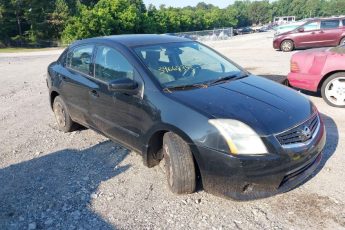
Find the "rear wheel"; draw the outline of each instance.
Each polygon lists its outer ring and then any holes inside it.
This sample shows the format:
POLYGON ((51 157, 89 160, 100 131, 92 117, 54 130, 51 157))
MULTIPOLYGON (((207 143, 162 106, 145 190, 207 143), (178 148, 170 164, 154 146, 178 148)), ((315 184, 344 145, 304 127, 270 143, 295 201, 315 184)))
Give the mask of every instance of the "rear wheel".
POLYGON ((280 49, 284 52, 289 52, 293 50, 294 48, 294 44, 292 40, 286 40, 282 41, 282 42, 280 46, 280 49))
POLYGON ((70 132, 76 129, 77 124, 73 122, 70 116, 67 108, 64 102, 60 96, 58 96, 54 99, 53 106, 53 110, 59 130, 65 132, 70 132))
POLYGON ((345 37, 343 38, 342 38, 339 45, 345 45, 345 37))
POLYGON ((322 96, 326 103, 332 106, 336 107, 345 108, 345 73, 335 73, 325 80, 325 81, 322 86, 321 91, 322 96))
POLYGON ((192 193, 195 191, 196 183, 196 178, 195 167, 192 153, 187 143, 180 137, 172 132, 169 132, 164 135, 163 140, 163 151, 165 164, 165 168, 168 184, 171 191, 177 194, 183 194, 192 193))

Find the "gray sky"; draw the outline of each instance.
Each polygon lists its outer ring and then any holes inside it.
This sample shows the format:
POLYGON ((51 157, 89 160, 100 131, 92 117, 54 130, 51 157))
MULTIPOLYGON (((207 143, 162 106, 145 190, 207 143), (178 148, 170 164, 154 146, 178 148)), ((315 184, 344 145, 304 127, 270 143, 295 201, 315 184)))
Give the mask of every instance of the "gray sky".
POLYGON ((219 8, 223 8, 226 7, 234 2, 234 0, 220 0, 216 1, 202 0, 171 0, 167 1, 161 0, 144 0, 144 2, 146 5, 147 6, 150 4, 152 4, 158 7, 162 4, 164 4, 167 6, 180 7, 189 6, 187 5, 194 6, 198 3, 203 1, 204 2, 208 4, 212 4, 221 7, 219 8))

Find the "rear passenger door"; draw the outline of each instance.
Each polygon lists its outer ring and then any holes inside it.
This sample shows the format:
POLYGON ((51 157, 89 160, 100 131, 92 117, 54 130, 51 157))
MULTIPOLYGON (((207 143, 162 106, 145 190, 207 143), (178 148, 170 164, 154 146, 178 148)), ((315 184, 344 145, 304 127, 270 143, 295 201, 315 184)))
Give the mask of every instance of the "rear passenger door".
POLYGON ((142 102, 142 98, 143 82, 138 74, 123 54, 122 54, 116 49, 111 47, 100 45, 97 49, 94 61, 95 65, 95 87, 91 90, 90 99, 90 113, 93 125, 99 130, 111 138, 116 140, 127 146, 131 147, 137 150, 141 150, 139 139, 141 133, 140 129, 142 102), (139 91, 135 94, 121 92, 111 91, 108 88, 109 83, 120 78, 128 78, 134 80, 138 83, 139 91))
POLYGON ((341 37, 342 31, 340 28, 340 20, 338 19, 331 19, 329 20, 321 20, 320 25, 320 30, 318 33, 318 38, 320 46, 337 46, 341 37))
POLYGON ((64 71, 60 72, 61 83, 60 90, 64 100, 66 103, 70 114, 73 120, 85 125, 89 124, 88 113, 88 106, 89 90, 95 86, 93 82, 89 80, 89 77, 93 75, 93 71, 92 58, 94 49, 94 45, 85 44, 87 45, 81 45, 71 49, 67 55, 64 71))

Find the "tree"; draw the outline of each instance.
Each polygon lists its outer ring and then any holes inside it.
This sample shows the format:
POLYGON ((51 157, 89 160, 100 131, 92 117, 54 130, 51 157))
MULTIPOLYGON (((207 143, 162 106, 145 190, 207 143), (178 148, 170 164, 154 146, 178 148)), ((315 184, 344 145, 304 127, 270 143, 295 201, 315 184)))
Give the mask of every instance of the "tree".
POLYGON ((272 13, 270 4, 268 0, 263 0, 265 1, 255 1, 250 4, 248 8, 249 20, 254 24, 261 24, 266 23, 270 21, 272 17, 272 13))
POLYGON ((61 37, 61 34, 69 17, 69 8, 65 0, 56 0, 55 5, 55 9, 49 16, 48 22, 50 25, 52 30, 52 34, 53 38, 58 39, 61 37))
POLYGON ((249 7, 250 3, 248 0, 246 1, 235 1, 233 5, 228 7, 229 8, 234 8, 237 13, 236 17, 237 23, 238 21, 237 25, 238 27, 242 27, 250 25, 249 12, 249 7))
POLYGON ((212 29, 218 27, 240 27, 269 22, 275 16, 296 16, 298 20, 307 17, 341 15, 345 15, 345 0, 278 0, 274 1, 264 0, 238 0, 224 9, 202 2, 198 3, 195 7, 190 6, 181 8, 168 7, 161 5, 158 9, 152 5, 146 6, 141 0, 23 0, 0 0, 0 45, 21 45, 36 44, 42 40, 55 40, 62 39, 66 44, 76 39, 98 36, 127 33, 168 33, 212 29))

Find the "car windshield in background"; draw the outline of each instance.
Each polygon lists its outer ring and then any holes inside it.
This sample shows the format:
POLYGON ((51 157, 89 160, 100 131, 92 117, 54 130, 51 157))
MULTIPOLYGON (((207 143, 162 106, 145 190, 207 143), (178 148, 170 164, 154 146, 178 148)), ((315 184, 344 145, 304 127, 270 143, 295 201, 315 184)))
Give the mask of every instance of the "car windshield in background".
POLYGON ((184 42, 180 43, 170 43, 151 46, 143 46, 135 48, 135 51, 155 77, 160 83, 163 88, 167 88, 186 89, 192 87, 201 87, 213 83, 218 83, 222 82, 222 79, 227 80, 244 75, 243 71, 210 49, 196 42, 184 42))

